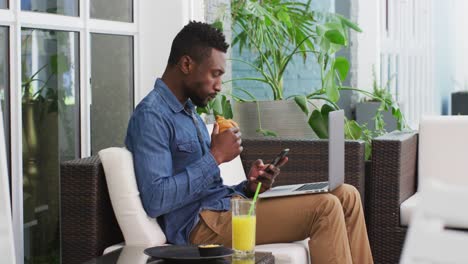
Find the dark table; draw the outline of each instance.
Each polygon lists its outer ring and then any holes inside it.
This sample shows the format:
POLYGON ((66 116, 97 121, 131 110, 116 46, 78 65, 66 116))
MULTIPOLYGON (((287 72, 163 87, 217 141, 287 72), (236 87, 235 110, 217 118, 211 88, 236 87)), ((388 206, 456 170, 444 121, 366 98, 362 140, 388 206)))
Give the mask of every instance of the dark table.
MULTIPOLYGON (((116 250, 97 258, 88 261, 83 264, 163 264, 178 263, 176 262, 169 262, 167 261, 154 259, 148 256, 143 252, 146 247, 131 246, 127 246, 123 248, 116 250)), ((255 252, 255 264, 274 264, 275 262, 274 256, 269 252, 255 252)), ((203 262, 195 261, 190 261, 178 262, 181 263, 189 263, 193 264, 197 263, 216 264, 228 264, 233 263, 231 257, 209 261, 204 260, 203 262)), ((244 263, 248 263, 247 261, 244 263)))

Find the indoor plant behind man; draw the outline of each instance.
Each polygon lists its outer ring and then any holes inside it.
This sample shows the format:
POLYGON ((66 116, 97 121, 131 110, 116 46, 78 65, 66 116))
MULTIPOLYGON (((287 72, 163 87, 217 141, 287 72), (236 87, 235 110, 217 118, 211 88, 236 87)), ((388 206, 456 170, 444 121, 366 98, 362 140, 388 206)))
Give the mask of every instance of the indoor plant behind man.
MULTIPOLYGON (((270 188, 274 179, 279 173, 279 168, 288 161, 285 157, 277 166, 267 170, 268 165, 259 160, 254 162, 245 181, 236 186, 222 185, 218 165, 231 160, 242 151, 239 129, 235 128, 219 133, 219 127, 215 124, 211 138, 201 119, 194 111, 194 105, 203 106, 221 90, 221 77, 224 71, 227 46, 223 33, 204 23, 190 22, 178 34, 173 41, 167 67, 161 79, 157 80, 153 89, 137 106, 130 120, 125 144, 133 156, 138 186, 144 208, 148 215, 157 219, 170 243, 186 244, 218 243, 231 246, 231 225, 230 200, 232 196, 251 197, 259 182, 263 182, 261 192, 270 188)), ((310 237, 309 244, 312 263, 373 263, 371 255, 359 193, 354 187, 344 184, 331 193, 262 200, 257 206, 257 244, 298 241, 310 237)))

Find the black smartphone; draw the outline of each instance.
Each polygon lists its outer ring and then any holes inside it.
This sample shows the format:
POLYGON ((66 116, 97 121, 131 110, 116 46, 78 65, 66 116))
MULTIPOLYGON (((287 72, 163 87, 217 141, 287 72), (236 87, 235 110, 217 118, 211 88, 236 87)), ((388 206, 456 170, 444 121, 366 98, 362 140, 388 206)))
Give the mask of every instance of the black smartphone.
POLYGON ((286 157, 289 151, 289 148, 285 148, 287 149, 283 149, 270 163, 271 165, 276 166, 277 166, 280 161, 285 157, 286 157))

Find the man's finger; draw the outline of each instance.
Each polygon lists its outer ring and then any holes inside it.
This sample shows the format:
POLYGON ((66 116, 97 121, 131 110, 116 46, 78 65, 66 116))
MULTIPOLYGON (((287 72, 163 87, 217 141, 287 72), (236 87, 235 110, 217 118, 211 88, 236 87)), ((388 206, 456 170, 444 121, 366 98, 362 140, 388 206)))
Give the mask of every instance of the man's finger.
POLYGON ((213 128, 212 135, 219 134, 219 127, 218 123, 215 122, 213 128))
POLYGON ((262 168, 264 165, 263 160, 259 159, 258 159, 253 163, 253 167, 254 166, 257 168, 262 168))
POLYGON ((276 167, 279 168, 286 164, 288 161, 288 157, 283 157, 285 158, 282 158, 276 167))

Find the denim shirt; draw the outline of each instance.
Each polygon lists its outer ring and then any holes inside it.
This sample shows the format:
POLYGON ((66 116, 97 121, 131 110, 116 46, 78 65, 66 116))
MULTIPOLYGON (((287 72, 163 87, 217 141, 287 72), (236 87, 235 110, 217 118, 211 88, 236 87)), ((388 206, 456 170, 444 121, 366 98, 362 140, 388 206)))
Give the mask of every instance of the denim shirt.
POLYGON ((185 106, 181 104, 164 82, 158 79, 153 90, 138 104, 129 122, 125 144, 133 156, 136 179, 144 209, 149 216, 157 219, 166 236, 169 243, 180 245, 188 244, 191 230, 195 227, 199 220, 199 213, 204 209, 219 211, 225 211, 230 209, 230 196, 235 195, 246 196, 242 191, 246 181, 236 186, 229 186, 223 185, 218 165, 210 152, 210 139, 207 129, 202 120, 195 112, 192 102, 188 100, 185 106), (191 114, 190 109, 197 121, 201 136, 200 140, 191 114))

